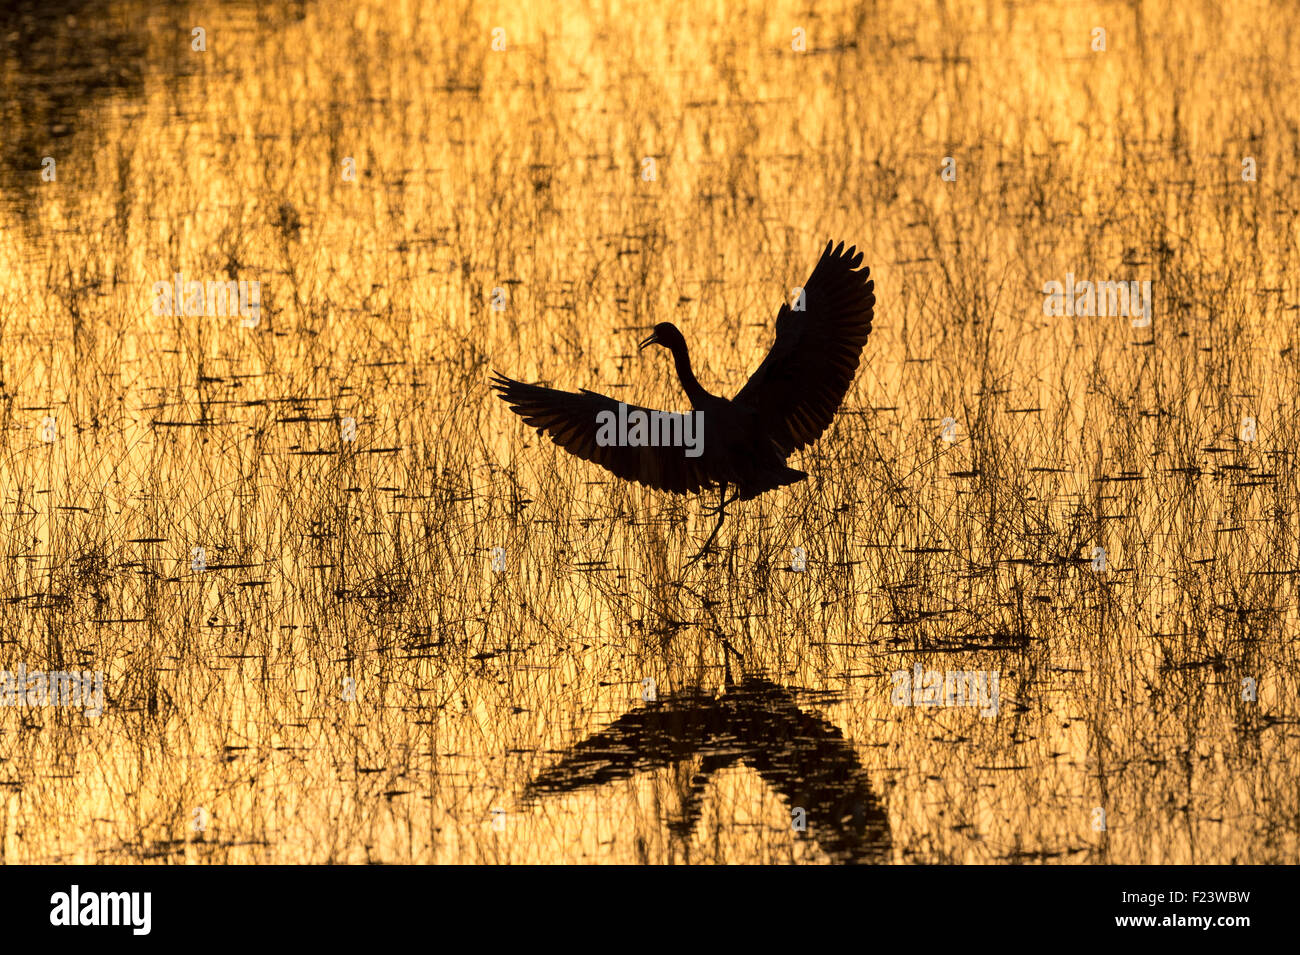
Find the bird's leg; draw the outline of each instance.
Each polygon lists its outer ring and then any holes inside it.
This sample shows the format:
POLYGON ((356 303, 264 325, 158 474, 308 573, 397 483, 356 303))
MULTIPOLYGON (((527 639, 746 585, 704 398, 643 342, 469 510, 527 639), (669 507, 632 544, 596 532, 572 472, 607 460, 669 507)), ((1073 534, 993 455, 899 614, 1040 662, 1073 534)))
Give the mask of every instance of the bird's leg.
POLYGON ((726 495, 726 484, 721 485, 720 502, 716 510, 704 512, 710 514, 717 514, 718 520, 700 551, 685 566, 690 567, 707 553, 716 538, 726 516, 726 506, 739 497, 739 489, 732 498, 728 499, 726 495))
POLYGON ((726 495, 726 489, 727 485, 725 483, 721 485, 720 504, 715 508, 706 508, 702 513, 708 516, 713 516, 721 512, 725 507, 739 498, 739 488, 729 499, 726 495))

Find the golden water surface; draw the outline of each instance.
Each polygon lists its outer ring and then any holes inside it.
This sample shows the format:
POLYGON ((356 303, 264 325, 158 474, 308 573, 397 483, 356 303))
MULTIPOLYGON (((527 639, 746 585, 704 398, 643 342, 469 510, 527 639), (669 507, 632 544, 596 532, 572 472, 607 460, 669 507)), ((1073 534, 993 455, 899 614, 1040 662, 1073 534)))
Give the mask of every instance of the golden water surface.
POLYGON ((1300 825, 1297 576, 1300 571, 1300 228, 1300 13, 1285 3, 791 2, 347 2, 176 4, 58 0, 0 16, 0 668, 104 673, 103 715, 75 706, 0 705, 0 859, 6 862, 1056 862, 1060 863, 1295 862, 1300 825), (492 371, 679 411, 687 407, 665 351, 634 347, 658 320, 680 326, 705 387, 733 395, 770 347, 776 310, 806 278, 828 238, 859 246, 877 284, 874 330, 842 412, 817 445, 791 459, 810 479, 731 508, 712 557, 687 566, 713 524, 702 499, 632 487, 541 440, 488 391, 492 371), (1153 318, 1045 315, 1045 284, 1074 280, 1151 282, 1153 318), (896 672, 997 674, 997 709, 898 704, 896 672), (159 308, 156 284, 182 281, 259 283, 256 319, 159 308))

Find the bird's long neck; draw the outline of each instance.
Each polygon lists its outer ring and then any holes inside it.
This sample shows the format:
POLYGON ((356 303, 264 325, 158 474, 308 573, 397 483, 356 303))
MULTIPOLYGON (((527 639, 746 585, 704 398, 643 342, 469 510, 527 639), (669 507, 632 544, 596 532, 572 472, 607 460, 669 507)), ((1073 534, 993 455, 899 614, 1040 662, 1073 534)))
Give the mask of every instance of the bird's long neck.
POLYGON ((702 409, 711 396, 700 384, 693 373, 689 356, 685 342, 675 343, 671 346, 675 367, 680 381, 694 409, 702 409))

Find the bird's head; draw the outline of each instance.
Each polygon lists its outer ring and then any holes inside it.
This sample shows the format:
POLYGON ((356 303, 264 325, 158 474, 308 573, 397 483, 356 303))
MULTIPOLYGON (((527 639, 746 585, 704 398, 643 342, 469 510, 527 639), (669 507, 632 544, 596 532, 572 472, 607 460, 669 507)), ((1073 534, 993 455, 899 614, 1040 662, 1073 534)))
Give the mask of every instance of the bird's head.
POLYGON ((676 326, 668 322, 663 322, 655 325, 652 334, 640 343, 639 350, 644 350, 648 345, 657 344, 674 351, 679 346, 684 347, 686 341, 676 326))

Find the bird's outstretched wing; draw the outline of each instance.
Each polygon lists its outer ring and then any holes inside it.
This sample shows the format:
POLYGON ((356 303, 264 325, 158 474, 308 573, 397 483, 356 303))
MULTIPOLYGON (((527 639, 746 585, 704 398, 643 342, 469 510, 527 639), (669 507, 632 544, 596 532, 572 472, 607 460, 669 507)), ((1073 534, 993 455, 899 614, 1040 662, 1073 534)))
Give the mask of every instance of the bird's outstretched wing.
POLYGON ((761 741, 744 759, 792 807, 804 807, 808 832, 836 860, 853 862, 882 861, 892 839, 887 815, 852 744, 844 738, 839 728, 813 713, 804 713, 789 690, 758 678, 746 681, 734 722, 736 737, 761 741))
POLYGON ((852 382, 871 328, 875 300, 874 282, 869 279, 869 269, 859 269, 863 256, 854 248, 828 244, 804 288, 804 311, 795 311, 783 303, 777 318, 775 345, 733 401, 755 408, 770 435, 787 455, 815 442, 830 424, 852 382))
MULTIPOLYGON (((620 403, 615 399, 586 390, 574 393, 519 382, 499 374, 491 380, 495 389, 512 410, 540 433, 546 433, 558 445, 578 457, 601 466, 621 478, 673 493, 691 493, 712 486, 717 482, 708 474, 707 456, 690 457, 683 446, 621 446, 617 444, 601 445, 597 439, 600 428, 598 414, 610 411, 617 419, 620 403)), ((635 412, 668 417, 670 413, 626 405, 626 416, 635 412)))
POLYGON ((742 751, 727 734, 730 710, 711 694, 700 691, 669 693, 664 699, 625 713, 611 724, 570 749, 560 763, 538 775, 527 787, 525 796, 530 797, 577 791, 628 778, 640 773, 703 757, 701 788, 713 771, 729 767, 741 759, 742 751))

